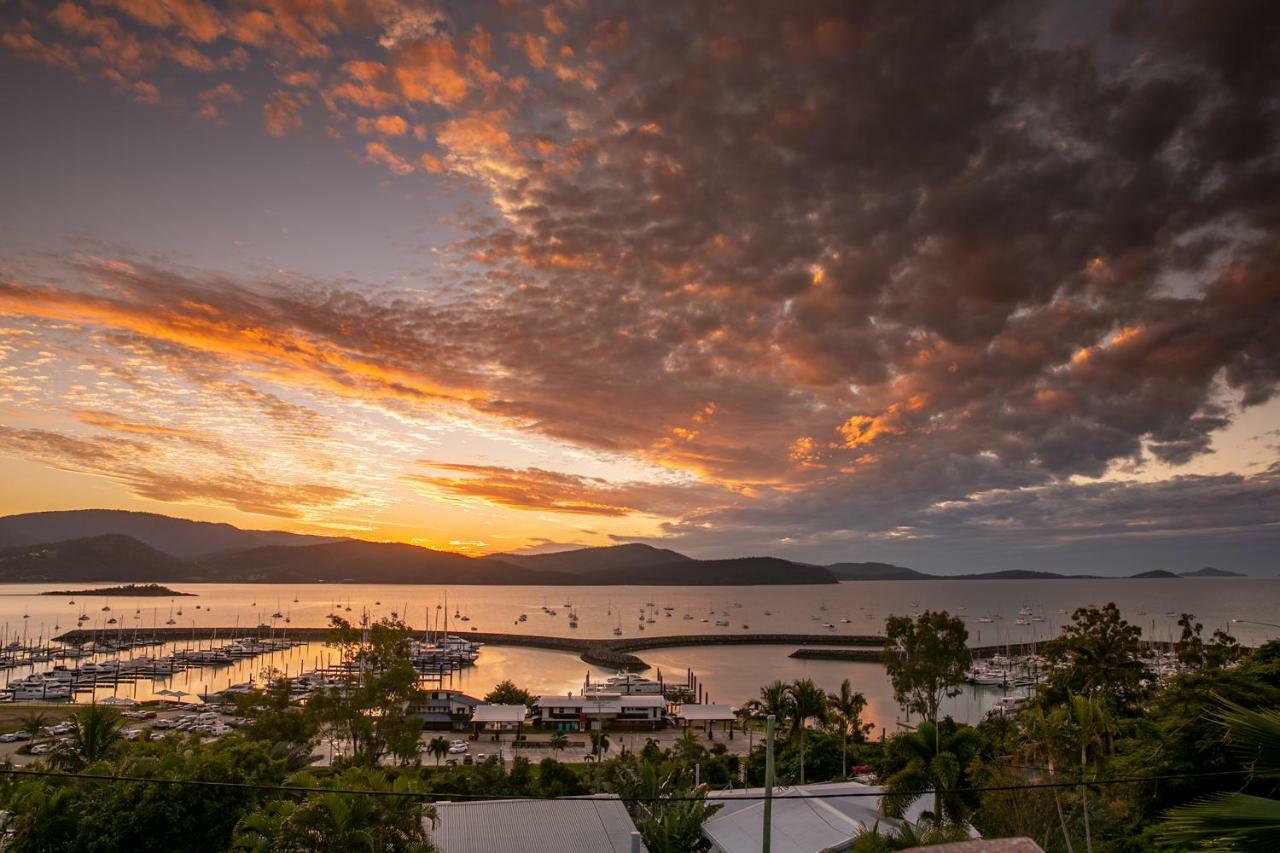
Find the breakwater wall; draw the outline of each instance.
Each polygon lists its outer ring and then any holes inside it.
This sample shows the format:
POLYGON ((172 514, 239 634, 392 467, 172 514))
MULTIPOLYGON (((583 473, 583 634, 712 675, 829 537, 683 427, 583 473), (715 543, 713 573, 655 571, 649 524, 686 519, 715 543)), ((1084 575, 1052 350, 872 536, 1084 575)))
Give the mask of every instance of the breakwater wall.
MULTIPOLYGON (((493 645, 539 648, 577 653, 585 663, 622 670, 644 670, 650 666, 634 653, 646 649, 690 646, 735 645, 862 646, 877 657, 885 638, 871 635, 799 634, 771 633, 736 633, 701 635, 658 635, 624 638, 591 638, 480 632, 464 632, 456 635, 472 641, 493 645)), ((55 637, 56 641, 72 645, 81 645, 96 639, 129 638, 152 638, 172 642, 226 640, 249 636, 270 636, 322 643, 331 636, 331 629, 319 627, 291 628, 287 630, 245 629, 230 627, 183 628, 165 627, 148 629, 108 631, 72 630, 55 637)))

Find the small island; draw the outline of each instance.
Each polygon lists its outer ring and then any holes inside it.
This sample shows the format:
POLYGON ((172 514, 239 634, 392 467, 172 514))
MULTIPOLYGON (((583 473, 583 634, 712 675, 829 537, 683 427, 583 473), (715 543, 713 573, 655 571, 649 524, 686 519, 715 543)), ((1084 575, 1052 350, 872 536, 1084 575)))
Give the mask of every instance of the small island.
POLYGON ((146 584, 131 584, 90 589, 53 591, 42 592, 41 595, 54 596, 109 596, 132 597, 195 597, 196 594, 175 591, 162 585, 151 583, 146 584))

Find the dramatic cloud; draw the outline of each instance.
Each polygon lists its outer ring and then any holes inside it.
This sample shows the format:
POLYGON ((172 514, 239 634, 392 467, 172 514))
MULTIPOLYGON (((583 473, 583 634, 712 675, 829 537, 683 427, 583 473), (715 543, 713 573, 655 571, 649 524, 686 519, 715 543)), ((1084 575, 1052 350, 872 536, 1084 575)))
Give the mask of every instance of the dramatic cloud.
POLYGON ((1273 533, 1259 513, 1191 512, 1191 494, 1229 507, 1275 490, 1273 469, 1204 476, 1178 470, 1214 457, 1216 442, 1255 407, 1274 406, 1280 374, 1280 111, 1276 104, 1275 4, 1119 3, 1079 34, 1062 31, 1056 9, 1019 3, 773 3, 479 5, 457 14, 410 3, 175 2, 69 2, 25 16, 3 38, 13 54, 54 68, 93 67, 131 95, 219 120, 219 104, 261 103, 265 132, 305 151, 309 129, 323 126, 367 177, 406 193, 481 191, 491 205, 461 208, 451 224, 466 236, 432 255, 422 282, 399 288, 185 270, 162 258, 74 256, 45 281, 14 271, 0 287, 0 313, 24 323, 75 324, 146 347, 180 349, 185 363, 224 359, 223 389, 251 388, 292 408, 374 409, 409 433, 424 416, 561 449, 563 467, 458 448, 400 447, 436 461, 430 471, 377 471, 429 499, 555 515, 660 520, 668 543, 712 554, 752 547, 821 559, 929 545, 943 537, 1024 552, 1026 543, 1144 538, 1167 543, 1194 529, 1225 542, 1273 533), (156 67, 181 67, 199 86, 158 89, 156 67), (625 474, 588 472, 584 458, 630 467, 625 474))

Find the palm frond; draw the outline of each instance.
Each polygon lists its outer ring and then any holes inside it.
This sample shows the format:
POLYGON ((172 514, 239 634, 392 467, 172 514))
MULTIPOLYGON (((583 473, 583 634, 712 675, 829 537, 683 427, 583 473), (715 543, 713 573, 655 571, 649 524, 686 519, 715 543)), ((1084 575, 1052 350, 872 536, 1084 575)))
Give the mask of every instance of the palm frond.
POLYGON ((1280 801, 1237 793, 1222 793, 1198 802, 1171 810, 1157 831, 1164 839, 1173 843, 1197 843, 1205 849, 1224 849, 1247 853, 1280 850, 1280 801))

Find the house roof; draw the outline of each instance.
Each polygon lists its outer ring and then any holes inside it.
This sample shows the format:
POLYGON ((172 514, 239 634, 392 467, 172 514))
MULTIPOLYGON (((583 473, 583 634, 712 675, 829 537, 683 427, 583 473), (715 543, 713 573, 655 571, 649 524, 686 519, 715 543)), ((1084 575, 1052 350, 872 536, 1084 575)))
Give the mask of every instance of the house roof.
POLYGON ((445 689, 428 691, 430 694, 426 701, 431 702, 439 702, 448 701, 471 706, 481 704, 481 700, 456 690, 449 690, 445 689))
MULTIPOLYGON (((879 810, 880 787, 850 782, 776 788, 772 809, 772 850, 776 853, 820 853, 844 849, 859 832, 878 825, 886 831, 896 827, 899 822, 884 816, 879 810)), ((763 788, 710 793, 708 799, 724 805, 703 827, 703 834, 720 850, 736 853, 760 850, 762 838, 763 788)), ((932 804, 922 797, 908 809, 907 820, 915 822, 922 811, 932 804)))
POLYGON ((495 704, 480 704, 475 707, 472 718, 473 723, 518 723, 523 722, 529 712, 525 705, 495 704))
POLYGON ((581 708, 585 714, 601 713, 619 713, 622 707, 622 697, 603 698, 575 696, 552 696, 540 698, 537 703, 540 708, 581 708))
POLYGON ((508 800, 443 803, 435 804, 437 818, 434 826, 428 824, 429 834, 437 848, 454 853, 488 853, 492 851, 523 851, 533 853, 630 853, 634 824, 618 797, 606 796, 569 800, 508 800))

